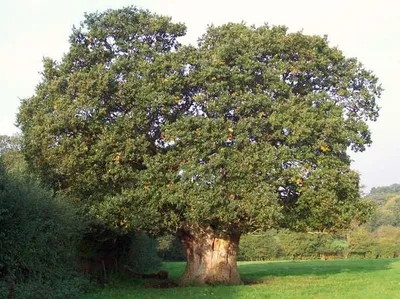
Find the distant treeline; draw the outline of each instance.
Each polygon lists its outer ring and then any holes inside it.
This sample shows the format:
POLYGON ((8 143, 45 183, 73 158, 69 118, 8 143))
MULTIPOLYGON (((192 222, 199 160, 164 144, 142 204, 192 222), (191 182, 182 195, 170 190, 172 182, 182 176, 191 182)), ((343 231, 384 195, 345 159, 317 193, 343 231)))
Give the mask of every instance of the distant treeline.
POLYGON ((373 187, 371 190, 369 195, 373 197, 374 194, 399 194, 400 192, 400 184, 393 184, 389 186, 377 187, 373 187))

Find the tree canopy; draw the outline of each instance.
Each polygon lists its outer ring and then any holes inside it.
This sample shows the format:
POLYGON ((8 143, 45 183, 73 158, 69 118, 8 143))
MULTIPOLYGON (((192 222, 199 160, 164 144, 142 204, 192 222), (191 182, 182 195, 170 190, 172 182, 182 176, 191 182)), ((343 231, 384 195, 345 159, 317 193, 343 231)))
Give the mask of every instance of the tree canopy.
POLYGON ((367 121, 375 121, 378 116, 377 100, 382 92, 377 78, 354 58, 346 58, 340 50, 330 46, 326 37, 310 36, 300 32, 290 33, 286 27, 264 25, 259 27, 230 23, 220 26, 210 26, 195 46, 180 45, 177 39, 185 34, 185 25, 174 23, 168 18, 132 7, 89 14, 79 28, 74 28, 70 40, 70 49, 59 62, 46 57, 42 79, 33 96, 23 101, 17 119, 24 136, 24 150, 30 165, 48 182, 89 203, 90 211, 105 222, 118 229, 142 229, 158 233, 165 231, 187 233, 192 237, 200 231, 226 238, 260 228, 283 227, 302 231, 315 230, 322 231, 343 229, 356 216, 362 219, 370 208, 359 198, 359 175, 350 169, 350 160, 347 150, 362 151, 372 142, 367 121))

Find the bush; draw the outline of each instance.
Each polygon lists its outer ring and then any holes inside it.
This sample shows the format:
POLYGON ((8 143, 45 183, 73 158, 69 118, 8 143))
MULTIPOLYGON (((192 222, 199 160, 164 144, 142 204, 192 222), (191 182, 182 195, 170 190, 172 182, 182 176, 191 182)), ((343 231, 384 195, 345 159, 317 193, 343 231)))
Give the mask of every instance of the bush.
POLYGON ((331 235, 325 234, 315 234, 292 232, 288 230, 283 230, 279 231, 273 230, 268 231, 244 235, 241 239, 238 260, 247 260, 245 261, 260 260, 289 259, 307 259, 344 257, 349 245, 346 241, 331 235))
POLYGON ((327 238, 322 235, 317 234, 299 233, 284 230, 279 233, 279 242, 281 245, 284 256, 289 257, 292 259, 317 258, 324 254, 329 242, 327 238))
POLYGON ((66 197, 61 195, 53 196, 52 192, 44 188, 33 178, 17 172, 12 174, 6 172, 4 168, 0 163, 0 278, 2 282, 0 293, 7 294, 5 280, 12 280, 15 284, 15 293, 18 298, 71 298, 83 290, 86 280, 78 276, 76 260, 76 246, 83 223, 77 215, 75 207, 71 205, 66 197))
POLYGON ((382 226, 375 232, 376 244, 376 249, 377 257, 387 258, 396 257, 400 252, 400 228, 392 226, 382 226))
POLYGON ((338 257, 342 257, 346 258, 348 253, 348 251, 350 244, 346 240, 342 239, 334 239, 330 245, 329 246, 330 249, 333 254, 338 257))
MULTIPOLYGON (((43 299, 43 298, 50 299, 72 299, 79 298, 89 287, 88 281, 80 276, 69 276, 62 279, 54 279, 50 280, 40 279, 31 279, 15 284, 14 298, 43 299)), ((0 299, 4 299, 7 298, 8 288, 6 281, 0 281, 0 299)))
POLYGON ((365 227, 360 227, 350 232, 349 247, 350 257, 355 258, 374 258, 378 256, 377 247, 377 242, 372 233, 368 231, 365 227))
POLYGON ((238 256, 238 260, 250 261, 254 261, 271 260, 276 259, 280 255, 282 250, 280 245, 277 241, 277 236, 275 231, 268 231, 270 232, 258 233, 244 235, 241 239, 238 256))

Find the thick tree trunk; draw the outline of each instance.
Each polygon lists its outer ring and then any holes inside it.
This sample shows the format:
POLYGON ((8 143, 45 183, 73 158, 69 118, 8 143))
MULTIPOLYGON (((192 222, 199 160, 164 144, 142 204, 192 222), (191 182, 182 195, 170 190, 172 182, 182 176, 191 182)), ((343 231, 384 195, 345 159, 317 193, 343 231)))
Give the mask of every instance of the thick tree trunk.
POLYGON ((181 285, 221 284, 240 284, 241 282, 237 267, 236 257, 240 238, 240 234, 220 236, 215 234, 211 228, 207 228, 203 230, 186 230, 182 232, 181 239, 184 244, 186 249, 187 263, 186 268, 181 280, 181 285))

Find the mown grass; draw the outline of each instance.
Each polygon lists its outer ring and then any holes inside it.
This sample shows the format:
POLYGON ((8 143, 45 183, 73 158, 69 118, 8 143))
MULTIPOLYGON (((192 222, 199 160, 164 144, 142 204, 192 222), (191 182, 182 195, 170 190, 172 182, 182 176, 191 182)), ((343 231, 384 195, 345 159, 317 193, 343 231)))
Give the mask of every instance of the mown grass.
MULTIPOLYGON (((392 259, 379 259, 373 260, 294 261, 276 262, 239 262, 239 270, 245 284, 238 286, 214 286, 158 289, 148 288, 149 281, 111 282, 107 287, 85 295, 83 299, 103 299, 116 298, 120 299, 135 298, 171 298, 175 299, 210 298, 242 298, 246 299, 271 298, 291 298, 295 299, 308 298, 334 299, 339 298, 363 299, 368 298, 375 299, 400 298, 400 260, 392 259)), ((184 263, 165 263, 164 268, 170 272, 170 278, 177 281, 184 270, 184 263)))

